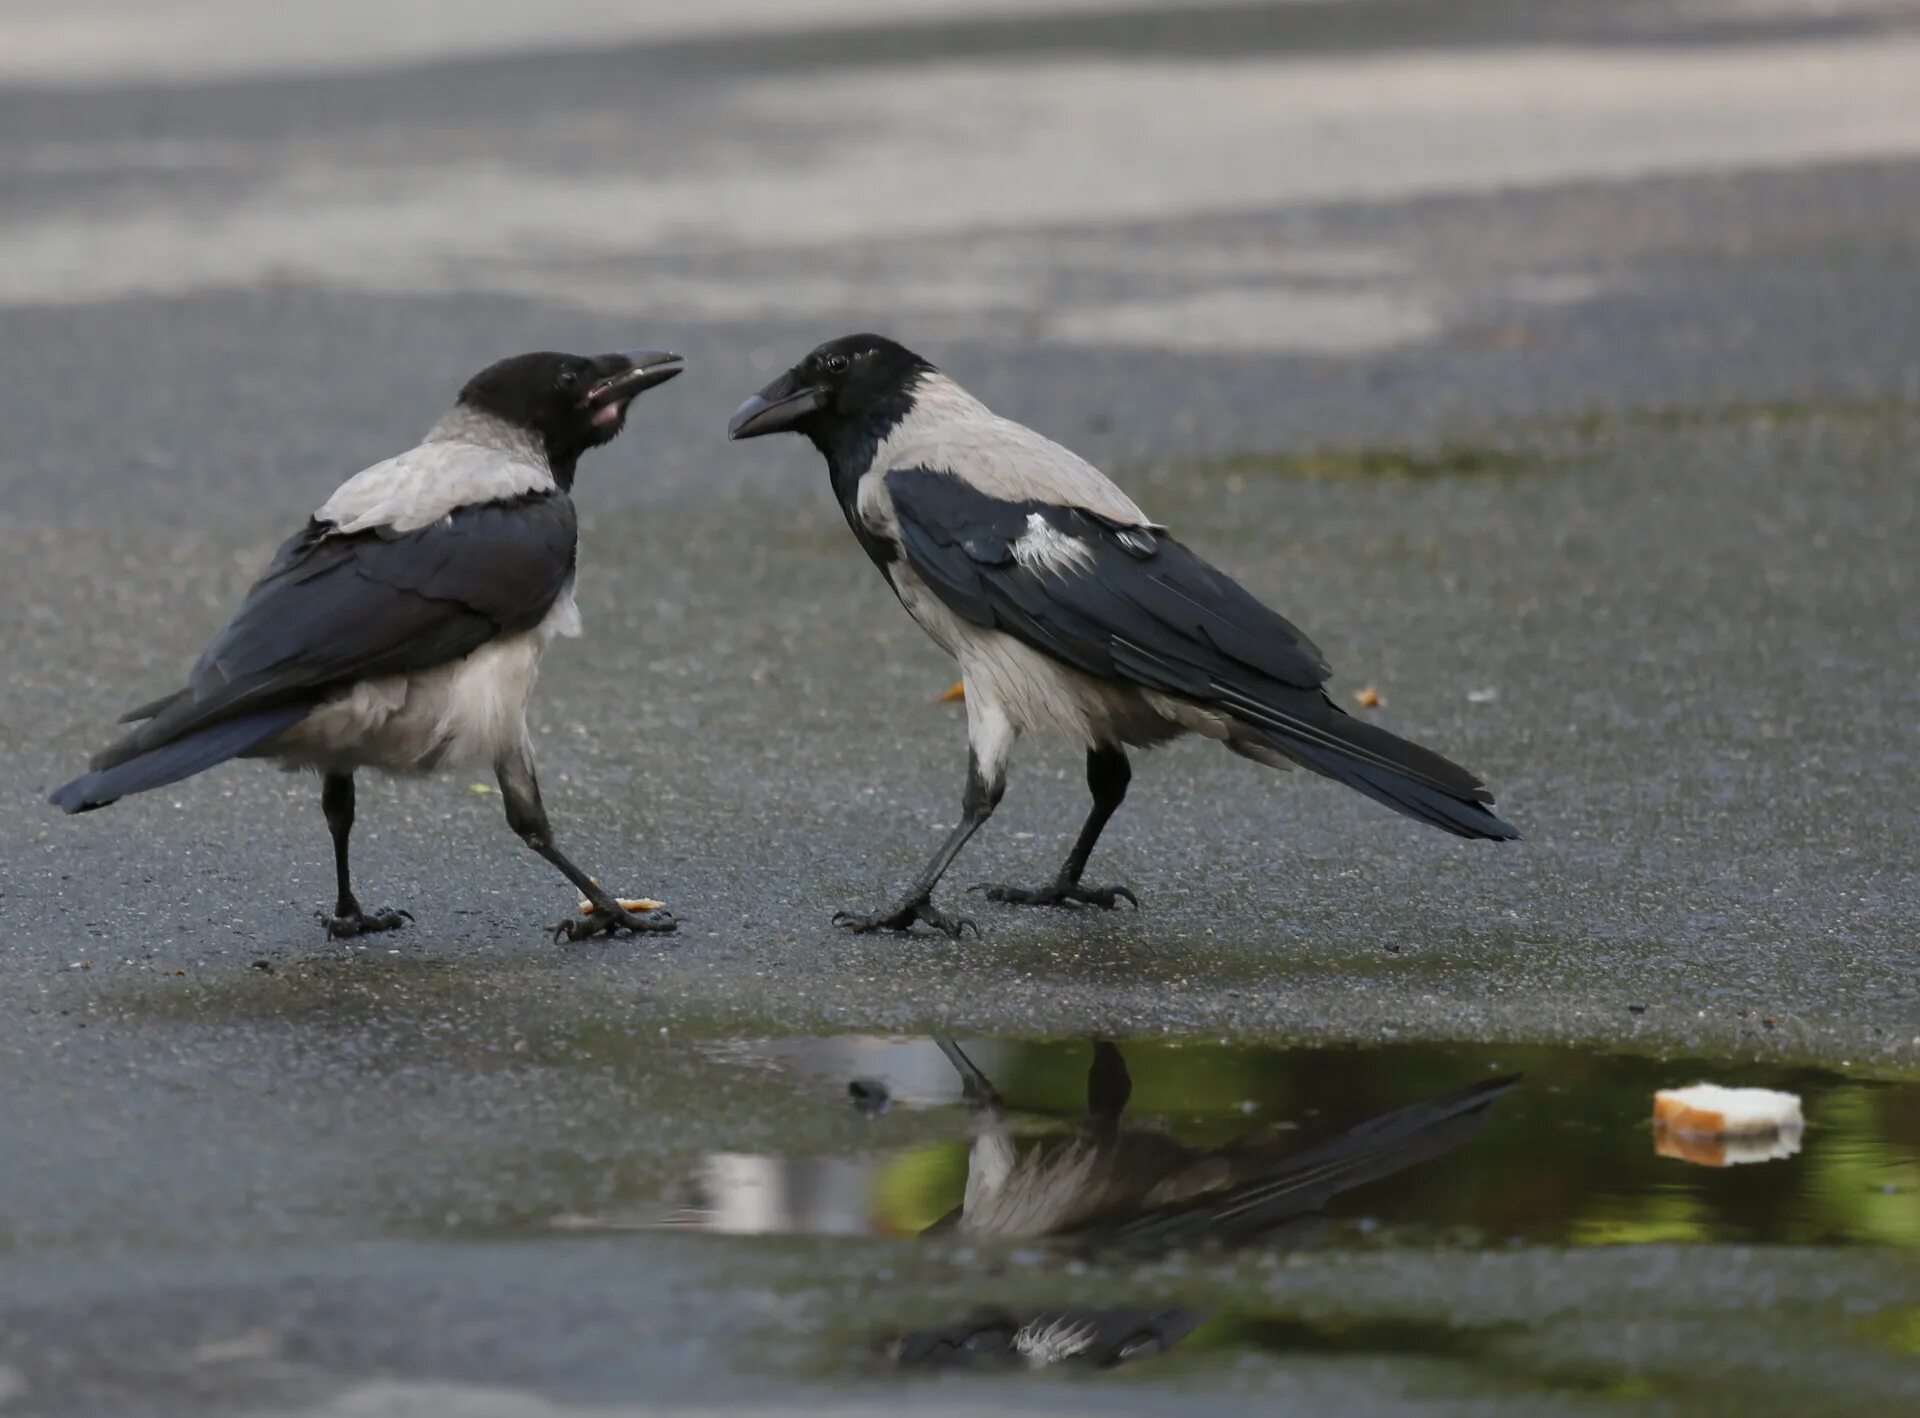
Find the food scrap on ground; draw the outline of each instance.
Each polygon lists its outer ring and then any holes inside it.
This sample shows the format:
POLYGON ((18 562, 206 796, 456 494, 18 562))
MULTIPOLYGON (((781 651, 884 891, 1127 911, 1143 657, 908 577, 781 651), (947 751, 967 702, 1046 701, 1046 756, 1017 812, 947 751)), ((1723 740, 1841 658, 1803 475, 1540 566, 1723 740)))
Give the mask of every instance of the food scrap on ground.
POLYGON ((1655 1095, 1653 1119, 1657 1154, 1706 1166, 1724 1166, 1786 1158, 1798 1152, 1804 1122, 1799 1098, 1793 1094, 1760 1088, 1729 1088, 1704 1082, 1689 1087, 1660 1091, 1655 1095))
POLYGON ((1358 706, 1365 709, 1372 709, 1380 707, 1385 701, 1376 687, 1368 686, 1354 693, 1353 698, 1358 706))
MULTIPOLYGON (((662 909, 664 902, 650 898, 615 898, 618 905, 624 910, 631 913, 646 912, 662 909)), ((583 899, 578 904, 578 912, 583 915, 590 915, 594 909, 591 902, 583 899)))
POLYGON ((1799 1098, 1794 1094, 1759 1088, 1728 1088, 1704 1082, 1684 1088, 1658 1091, 1654 1101, 1654 1125, 1698 1136, 1750 1136, 1801 1128, 1803 1121, 1799 1098))

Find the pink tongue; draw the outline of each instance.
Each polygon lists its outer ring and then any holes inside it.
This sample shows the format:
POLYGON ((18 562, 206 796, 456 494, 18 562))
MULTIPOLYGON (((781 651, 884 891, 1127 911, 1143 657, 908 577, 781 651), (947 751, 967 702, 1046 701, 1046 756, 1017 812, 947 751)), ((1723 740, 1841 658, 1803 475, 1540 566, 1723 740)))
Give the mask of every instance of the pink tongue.
POLYGON ((594 426, 604 426, 618 422, 623 413, 628 401, 623 398, 609 403, 596 410, 591 421, 594 426))

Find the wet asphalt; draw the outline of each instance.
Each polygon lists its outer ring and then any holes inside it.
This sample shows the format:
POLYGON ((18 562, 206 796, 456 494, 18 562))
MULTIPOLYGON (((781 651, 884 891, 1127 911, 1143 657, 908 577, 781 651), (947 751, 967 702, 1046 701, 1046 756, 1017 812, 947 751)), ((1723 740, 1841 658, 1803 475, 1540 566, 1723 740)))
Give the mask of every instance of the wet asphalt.
MULTIPOLYGON (((701 1153, 725 1148, 859 1151, 871 1138, 833 1090, 742 1065, 725 1041, 832 1032, 1559 1044, 1910 1078, 1920 1069, 1916 560, 1920 402, 1920 159, 1888 155, 1125 219, 985 236, 1028 309, 984 320, 929 296, 895 329, 993 405, 1096 458, 1155 516, 1304 626, 1333 660, 1337 695, 1377 688, 1379 721, 1482 772, 1523 842, 1456 843, 1305 775, 1276 776, 1199 743, 1145 755, 1091 871, 1139 893, 1139 912, 1024 912, 960 895, 968 882, 1043 878, 1083 811, 1076 751, 1024 743, 1004 806, 949 879, 978 937, 849 937, 830 913, 876 906, 915 870, 958 806, 965 715, 936 701, 951 668, 901 614, 841 524, 809 448, 723 441, 730 408, 817 340, 881 317, 856 291, 859 267, 935 295, 966 237, 687 251, 595 310, 605 255, 496 254, 590 298, 488 294, 483 262, 461 290, 285 275, 151 294, 103 289, 0 309, 0 796, 0 1411, 549 1412, 540 1403, 883 1405, 892 1391, 849 1359, 879 1296, 979 1298, 977 1257, 904 1255, 878 1241, 740 1244, 658 1235, 555 1239, 554 1216, 667 1196, 701 1153), (413 911, 415 928, 349 945, 321 938, 332 875, 315 783, 242 764, 78 820, 43 804, 127 706, 169 689, 276 544, 344 475, 412 441, 471 369, 508 350, 671 345, 690 362, 581 473, 583 637, 552 651, 534 715, 544 789, 563 844, 612 886, 665 899, 683 923, 674 938, 555 946, 543 931, 574 899, 506 830, 483 773, 362 787, 355 849, 362 899, 413 911), (1191 330, 1139 337, 1141 296, 1177 322, 1195 253, 1232 253, 1210 290, 1275 300, 1259 262, 1302 250, 1368 258, 1291 276, 1272 310, 1303 336, 1217 349, 1191 330), (731 313, 711 292, 766 279, 784 261, 811 314, 731 313), (683 275, 709 292, 663 321, 630 303, 683 275)), ((581 110, 596 161, 635 129, 697 122, 715 154, 782 139, 765 117, 725 130, 728 84, 841 82, 817 36, 345 75, 156 90, 0 91, 22 144, 233 143, 295 154, 350 132, 403 185, 497 129, 513 166, 547 162, 581 110), (527 120, 476 110, 476 71, 527 120)), ((1546 1302, 1581 1319, 1550 1340, 1588 1358, 1698 1345, 1730 1374, 1796 1351, 1764 1296, 1845 1327, 1838 1305, 1914 1307, 1911 1264, 1892 1253, 1719 1247, 1709 1276, 1682 1247, 1633 1251, 1387 1252, 1256 1277, 1288 1302, 1518 1323, 1546 1302), (1634 1325, 1657 1290, 1666 1327, 1634 1325)), ((74 167, 22 159, 0 174, 7 211, 109 224, 153 207, 189 213, 258 175, 130 158, 74 167)), ((1582 1412, 1598 1396, 1351 1360, 1260 1379, 1299 1404, 1391 1413, 1416 1402, 1582 1412)), ((1627 7, 1637 44, 1793 46, 1830 37, 1804 23, 1666 32, 1627 7)), ((1101 1405, 1236 1407, 1231 1370, 1103 1392, 1101 1405)), ((1084 1389, 1005 1385, 937 1391, 931 1404, 1074 1408, 1084 1389)), ((1440 47, 1482 43, 1491 8, 1414 7, 1440 47)), ((1202 32, 1284 46, 1288 21, 1207 14, 1202 32)), ((1084 21, 1123 52, 1151 51, 1164 18, 1084 21)), ((0 257, 45 262, 47 231, 0 219, 0 257)), ((1019 62, 1018 25, 981 22, 974 60, 1019 62)), ((850 44, 864 64, 905 62, 892 34, 850 44)), ((1395 49, 1366 19, 1340 47, 1395 49)), ((1868 5, 1835 32, 1894 24, 1868 5)), ((1182 1283, 1254 1284, 1231 1266, 1182 1283)), ((1048 25, 1031 46, 1076 51, 1048 25)))

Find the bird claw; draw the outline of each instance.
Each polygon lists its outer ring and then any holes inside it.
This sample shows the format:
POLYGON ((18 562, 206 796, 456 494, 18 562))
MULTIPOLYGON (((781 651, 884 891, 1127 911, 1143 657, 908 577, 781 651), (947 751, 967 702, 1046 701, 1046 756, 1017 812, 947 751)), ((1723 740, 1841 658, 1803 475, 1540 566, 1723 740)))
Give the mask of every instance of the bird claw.
POLYGON ((564 939, 576 942, 601 934, 617 935, 622 929, 633 934, 674 932, 678 924, 671 912, 663 908, 637 912, 629 911, 616 903, 610 909, 596 908, 586 915, 571 917, 556 923, 552 929, 554 942, 564 939))
POLYGON ((335 916, 324 911, 316 911, 315 917, 325 925, 327 938, 331 940, 351 939, 366 934, 380 933, 397 929, 415 919, 410 912, 403 909, 385 909, 369 913, 356 910, 335 916))
POLYGON ((1124 885, 1093 887, 1057 881, 1044 887, 1026 888, 990 883, 977 884, 968 890, 984 893, 990 901, 1003 904, 1057 906, 1091 905, 1111 910, 1123 899, 1137 911, 1140 903, 1134 893, 1124 885))
POLYGON ((933 905, 928 896, 908 898, 886 912, 865 915, 843 910, 834 912, 832 923, 862 934, 883 930, 910 932, 915 922, 922 922, 950 938, 959 939, 968 928, 979 936, 978 924, 969 918, 949 916, 933 905))

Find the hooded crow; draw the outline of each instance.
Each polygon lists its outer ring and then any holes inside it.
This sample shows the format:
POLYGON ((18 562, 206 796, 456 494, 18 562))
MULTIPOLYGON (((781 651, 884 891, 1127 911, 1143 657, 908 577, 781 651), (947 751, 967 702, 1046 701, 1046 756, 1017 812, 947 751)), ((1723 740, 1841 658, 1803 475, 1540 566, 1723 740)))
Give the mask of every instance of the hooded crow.
POLYGON ((857 931, 909 929, 917 920, 956 937, 968 923, 932 905, 934 885, 1002 797, 1011 749, 1020 732, 1050 726, 1085 744, 1092 809, 1056 878, 1042 887, 985 886, 989 900, 1017 904, 1137 904, 1126 887, 1086 887, 1081 878, 1100 831, 1124 798, 1131 772, 1126 751, 1197 732, 1269 767, 1304 766, 1419 821, 1465 838, 1512 839, 1518 832, 1491 811, 1492 796, 1479 779, 1438 755, 1343 713, 1322 688, 1331 670, 1306 635, 1172 537, 1093 466, 1029 428, 999 417, 924 359, 885 337, 860 333, 823 344, 740 406, 728 426, 734 440, 791 429, 808 437, 825 458, 833 490, 852 531, 915 621, 960 664, 971 754, 960 820, 901 899, 873 915, 840 912, 834 920, 857 931))
POLYGON ((592 357, 543 352, 505 358, 474 376, 420 445, 350 477, 287 543, 188 675, 187 686, 124 716, 140 725, 94 758, 91 770, 53 792, 51 802, 73 814, 175 782, 236 757, 265 758, 322 774, 322 808, 333 840, 338 896, 332 915, 320 914, 331 938, 391 930, 412 917, 406 911, 364 911, 351 888, 348 853, 358 768, 416 775, 462 763, 489 762, 498 777, 509 826, 587 896, 591 910, 554 928, 576 940, 599 932, 672 930, 676 922, 666 910, 627 910, 555 846, 537 784, 525 713, 543 652, 552 638, 581 632, 575 599, 577 516, 570 494, 579 457, 617 436, 637 395, 680 374, 684 363, 671 352, 631 351, 592 357))

